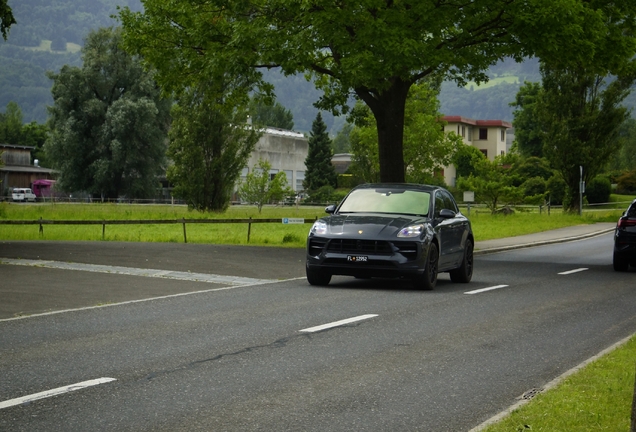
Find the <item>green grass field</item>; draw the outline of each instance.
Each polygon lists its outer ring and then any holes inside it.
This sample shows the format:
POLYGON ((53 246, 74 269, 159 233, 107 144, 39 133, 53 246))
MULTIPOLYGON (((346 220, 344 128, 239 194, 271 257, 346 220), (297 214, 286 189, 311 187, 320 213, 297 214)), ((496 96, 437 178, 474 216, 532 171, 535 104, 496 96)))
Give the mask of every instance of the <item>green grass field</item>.
MULTIPOLYGON (((248 244, 248 228, 250 232, 249 244, 303 248, 310 224, 283 224, 282 218, 296 218, 315 219, 324 215, 324 207, 264 207, 261 214, 255 206, 233 206, 223 213, 205 213, 190 211, 184 206, 115 204, 14 204, 2 203, 0 207, 0 220, 90 220, 97 221, 120 220, 165 220, 196 219, 280 219, 281 223, 252 223, 250 228, 247 223, 186 223, 186 235, 188 243, 237 244, 248 244)), ((137 242, 184 242, 183 224, 159 224, 107 225, 103 231, 103 225, 43 225, 43 231, 40 235, 39 225, 0 225, 0 240, 132 241, 137 242)), ((525 211, 509 215, 492 215, 483 210, 473 210, 469 216, 472 223, 476 241, 527 234, 575 225, 599 222, 615 222, 622 211, 609 209, 585 212, 583 216, 565 214, 554 209, 550 214, 525 211)))

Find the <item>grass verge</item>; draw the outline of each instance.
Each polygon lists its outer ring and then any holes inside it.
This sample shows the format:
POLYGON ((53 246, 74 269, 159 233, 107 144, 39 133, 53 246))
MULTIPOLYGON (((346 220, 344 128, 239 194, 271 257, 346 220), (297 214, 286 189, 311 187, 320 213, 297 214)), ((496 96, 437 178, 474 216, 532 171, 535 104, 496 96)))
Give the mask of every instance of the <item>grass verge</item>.
POLYGON ((587 431, 630 431, 631 408, 634 391, 636 364, 636 337, 632 337, 627 343, 587 365, 582 369, 563 380, 558 386, 544 393, 540 393, 529 403, 514 411, 497 423, 482 430, 486 432, 534 431, 556 432, 587 431))

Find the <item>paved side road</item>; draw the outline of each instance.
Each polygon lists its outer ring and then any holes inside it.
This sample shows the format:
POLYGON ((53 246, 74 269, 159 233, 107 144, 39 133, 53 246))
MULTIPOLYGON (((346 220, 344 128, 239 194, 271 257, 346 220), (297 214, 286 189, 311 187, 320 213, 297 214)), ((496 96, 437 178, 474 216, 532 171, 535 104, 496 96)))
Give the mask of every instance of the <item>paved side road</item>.
MULTIPOLYGON (((278 280, 304 277, 305 249, 198 244, 102 242, 0 241, 0 320, 51 311, 121 302, 203 290, 232 285, 224 282, 230 276, 260 280, 278 280), (216 275, 204 284, 195 276, 188 282, 187 277, 176 280, 166 277, 131 277, 141 269, 155 270, 165 273, 216 275), (77 271, 81 265, 108 266, 135 269, 135 272, 124 273, 115 271, 77 271), (13 260, 33 260, 28 266, 16 265, 13 260), (55 266, 46 267, 46 261, 54 261, 55 266), (63 270, 64 263, 74 263, 63 270)), ((615 225, 610 223, 601 223, 593 225, 583 225, 523 236, 478 242, 475 246, 476 254, 500 252, 512 249, 579 239, 611 232, 615 225)))

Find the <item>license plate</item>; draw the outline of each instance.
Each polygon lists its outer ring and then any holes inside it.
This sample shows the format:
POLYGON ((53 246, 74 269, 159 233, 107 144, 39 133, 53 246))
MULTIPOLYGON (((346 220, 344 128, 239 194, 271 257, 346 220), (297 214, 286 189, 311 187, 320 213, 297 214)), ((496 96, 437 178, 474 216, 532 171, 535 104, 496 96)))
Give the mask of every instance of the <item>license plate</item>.
POLYGON ((369 259, 368 258, 367 256, 362 256, 348 255, 347 257, 347 261, 352 262, 365 262, 369 259))

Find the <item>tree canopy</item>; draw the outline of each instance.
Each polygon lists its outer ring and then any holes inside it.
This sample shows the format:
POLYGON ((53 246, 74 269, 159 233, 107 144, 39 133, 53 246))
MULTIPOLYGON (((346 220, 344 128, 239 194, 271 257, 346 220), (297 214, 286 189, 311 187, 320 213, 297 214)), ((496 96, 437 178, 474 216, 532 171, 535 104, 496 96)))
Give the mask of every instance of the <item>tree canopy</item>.
POLYGON ((85 191, 97 197, 116 198, 121 195, 138 198, 152 196, 159 185, 159 176, 165 171, 165 157, 171 101, 162 99, 152 73, 146 72, 138 59, 123 51, 120 45, 121 33, 119 29, 103 28, 89 34, 82 52, 83 64, 82 68, 66 66, 57 74, 48 74, 54 82, 52 93, 55 104, 49 109, 50 116, 49 123, 52 131, 45 145, 46 154, 53 167, 60 171, 58 186, 68 192, 85 191))
POLYGON ((429 76, 442 75, 461 83, 467 80, 485 81, 487 68, 503 58, 535 56, 564 63, 598 59, 598 69, 612 68, 634 54, 634 32, 636 5, 632 0, 551 0, 487 0, 459 3, 448 0, 406 0, 398 2, 306 2, 283 0, 246 1, 242 0, 211 0, 203 3, 186 0, 145 0, 143 14, 125 9, 119 14, 126 32, 126 45, 159 69, 161 83, 171 87, 188 85, 188 80, 207 75, 217 68, 245 77, 247 90, 256 87, 265 92, 273 90, 263 80, 258 68, 281 67, 285 74, 306 73, 324 93, 316 105, 334 112, 347 111, 347 104, 352 93, 369 107, 374 116, 377 128, 381 180, 401 182, 405 179, 403 148, 404 109, 408 92, 412 85, 429 76))
POLYGON ((0 33, 5 41, 7 38, 7 32, 12 24, 16 24, 16 22, 11 9, 8 4, 8 0, 0 0, 0 33))

